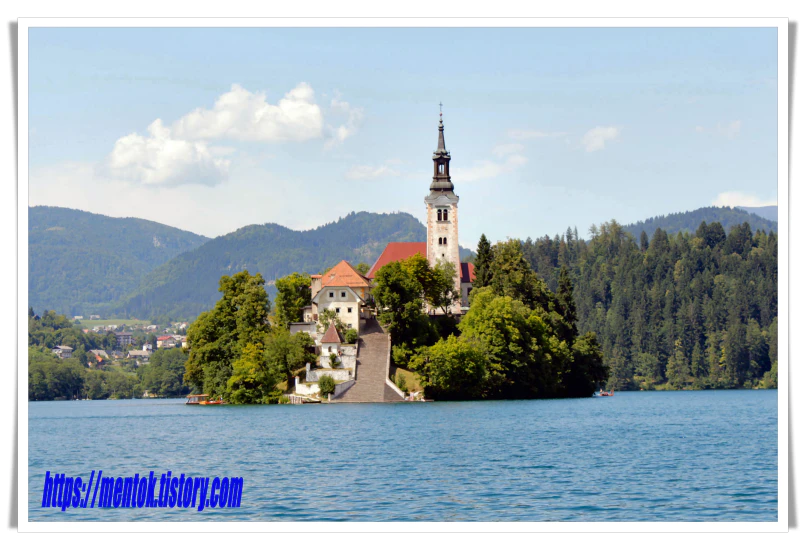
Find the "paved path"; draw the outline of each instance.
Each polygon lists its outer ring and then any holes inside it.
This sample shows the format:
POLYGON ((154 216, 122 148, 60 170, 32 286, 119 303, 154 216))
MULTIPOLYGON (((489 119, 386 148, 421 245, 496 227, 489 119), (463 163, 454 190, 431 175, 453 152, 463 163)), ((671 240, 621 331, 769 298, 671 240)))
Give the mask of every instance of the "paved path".
POLYGON ((375 319, 368 319, 358 342, 359 346, 359 352, 356 371, 356 383, 342 395, 331 401, 335 403, 353 403, 394 402, 405 401, 396 392, 385 383, 387 372, 387 360, 390 352, 389 347, 388 337, 375 319))

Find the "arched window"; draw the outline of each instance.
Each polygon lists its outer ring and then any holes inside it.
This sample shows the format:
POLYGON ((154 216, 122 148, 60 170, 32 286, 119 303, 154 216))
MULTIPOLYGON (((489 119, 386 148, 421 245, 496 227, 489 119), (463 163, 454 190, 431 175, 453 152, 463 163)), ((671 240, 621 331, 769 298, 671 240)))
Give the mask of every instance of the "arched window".
POLYGON ((442 210, 440 209, 438 209, 438 221, 442 221, 442 210))
POLYGON ((445 166, 442 164, 440 164, 438 168, 439 175, 440 174, 444 174, 444 170, 445 166))

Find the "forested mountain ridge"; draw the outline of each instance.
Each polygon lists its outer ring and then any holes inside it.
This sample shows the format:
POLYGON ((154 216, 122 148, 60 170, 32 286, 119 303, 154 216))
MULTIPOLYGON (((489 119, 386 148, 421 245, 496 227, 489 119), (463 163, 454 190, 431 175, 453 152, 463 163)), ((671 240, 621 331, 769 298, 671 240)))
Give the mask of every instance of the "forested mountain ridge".
POLYGON ((36 206, 28 209, 28 227, 29 305, 37 310, 54 309, 69 315, 96 313, 96 309, 105 307, 136 289, 144 275, 179 254, 198 247, 209 238, 155 222, 134 218, 115 218, 68 208, 36 206))
POLYGON ((735 208, 746 211, 750 213, 755 214, 765 219, 773 221, 777 223, 778 221, 778 205, 773 205, 769 206, 751 207, 739 206, 735 208))
POLYGON ((580 331, 595 331, 602 345, 605 359, 611 370, 609 386, 617 389, 690 388, 726 388, 777 385, 777 236, 776 232, 752 231, 748 222, 734 227, 726 234, 720 222, 701 223, 695 232, 673 234, 657 229, 650 238, 644 233, 636 240, 614 220, 596 228, 589 243, 577 238, 571 229, 561 237, 527 240, 523 245, 526 258, 552 290, 556 288, 560 269, 565 266, 572 275, 580 331))
POLYGON ((211 240, 198 248, 178 256, 150 273, 138 290, 114 308, 118 314, 145 317, 164 315, 175 317, 192 317, 212 306, 219 297, 218 286, 220 277, 247 270, 251 273, 261 273, 268 283, 295 271, 314 273, 333 266, 344 258, 353 263, 365 262, 371 265, 389 242, 404 241, 425 241, 426 229, 420 221, 407 213, 378 214, 359 211, 311 230, 297 231, 276 224, 252 225, 211 240))
POLYGON ((685 232, 694 233, 702 222, 708 223, 719 222, 726 232, 733 227, 746 222, 750 225, 752 231, 762 230, 767 231, 778 231, 777 222, 771 220, 751 212, 744 208, 718 207, 704 207, 696 210, 653 217, 624 226, 623 230, 638 239, 643 230, 648 236, 652 236, 658 227, 670 234, 685 232))

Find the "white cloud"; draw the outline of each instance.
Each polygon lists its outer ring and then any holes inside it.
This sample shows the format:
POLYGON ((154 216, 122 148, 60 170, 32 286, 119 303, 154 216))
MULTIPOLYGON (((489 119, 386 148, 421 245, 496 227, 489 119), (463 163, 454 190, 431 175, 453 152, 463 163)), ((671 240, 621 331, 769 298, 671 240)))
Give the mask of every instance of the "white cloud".
POLYGON ((204 142, 174 138, 169 129, 164 126, 161 120, 157 119, 148 128, 148 137, 135 133, 119 138, 116 142, 102 171, 114 178, 149 186, 174 186, 184 184, 216 185, 228 179, 230 160, 224 158, 220 151, 215 155, 204 142))
POLYGON ((275 104, 268 103, 264 92, 251 92, 236 84, 232 85, 231 90, 218 97, 211 109, 199 108, 183 116, 169 126, 158 118, 149 126, 147 135, 132 133, 117 140, 102 170, 107 176, 133 183, 156 186, 174 186, 184 184, 216 185, 227 180, 231 161, 227 157, 236 151, 232 147, 211 142, 222 140, 249 142, 298 142, 326 138, 325 147, 340 143, 356 133, 363 118, 363 111, 338 98, 331 101, 329 113, 335 120, 344 119, 341 125, 326 124, 322 108, 315 101, 314 89, 303 81, 287 93, 275 104))
POLYGON ((737 206, 752 207, 770 206, 777 205, 777 198, 772 198, 765 201, 757 196, 747 193, 736 191, 720 193, 712 203, 713 206, 729 206, 733 207, 737 206))
POLYGON ((548 132, 537 130, 515 129, 510 129, 507 134, 511 139, 520 140, 561 137, 567 135, 569 132, 548 132))
POLYGON ((347 180, 370 180, 379 179, 385 177, 390 177, 399 176, 401 173, 388 165, 393 164, 392 160, 378 166, 359 165, 351 167, 344 175, 347 180))
POLYGON ((348 102, 334 98, 331 102, 330 111, 336 115, 346 116, 346 121, 342 124, 335 127, 329 124, 327 130, 328 140, 325 147, 332 147, 343 142, 348 138, 355 134, 363 121, 363 110, 360 108, 351 107, 348 102))
POLYGON ((220 96, 216 101, 212 109, 199 108, 185 115, 173 124, 173 133, 178 137, 194 140, 231 139, 241 141, 271 142, 304 141, 319 138, 323 135, 324 117, 321 108, 315 102, 315 93, 309 84, 301 82, 274 105, 267 102, 265 93, 248 91, 237 84, 233 84, 230 91, 220 96))
POLYGON ((510 144, 504 144, 495 146, 492 151, 494 155, 500 158, 519 153, 523 151, 525 147, 521 144, 514 143, 510 144))
POLYGON ((525 165, 528 161, 526 157, 516 154, 511 154, 499 162, 488 160, 478 161, 468 168, 459 168, 455 169, 452 178, 463 183, 486 179, 494 178, 513 171, 525 165))
POLYGON ((615 139, 620 135, 620 129, 613 126, 606 127, 598 126, 585 133, 582 139, 582 144, 587 152, 592 152, 604 149, 607 141, 615 139))

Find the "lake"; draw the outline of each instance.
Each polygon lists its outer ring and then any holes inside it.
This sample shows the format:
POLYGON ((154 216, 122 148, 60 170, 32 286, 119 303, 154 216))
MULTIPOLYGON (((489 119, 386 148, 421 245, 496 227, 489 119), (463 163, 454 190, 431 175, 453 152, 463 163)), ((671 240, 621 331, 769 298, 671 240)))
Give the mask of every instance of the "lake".
POLYGON ((184 400, 29 402, 29 520, 34 521, 100 520, 105 521, 240 521, 777 521, 777 391, 736 391, 624 392, 608 398, 486 402, 196 407, 184 405, 184 400), (195 476, 243 476, 244 484, 241 507, 218 509, 76 509, 40 508, 45 470, 88 478, 92 469, 116 476, 170 471, 195 476))

